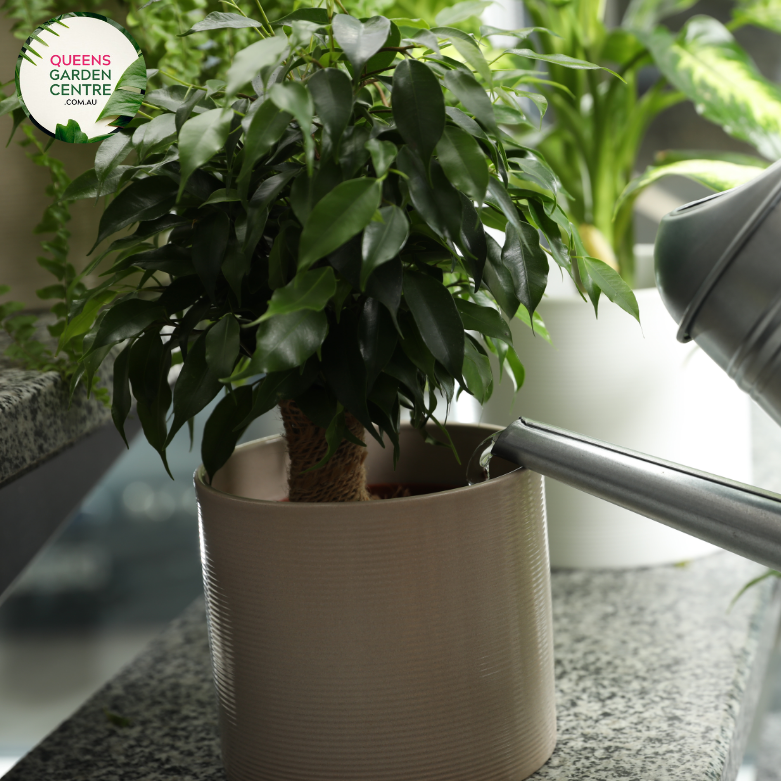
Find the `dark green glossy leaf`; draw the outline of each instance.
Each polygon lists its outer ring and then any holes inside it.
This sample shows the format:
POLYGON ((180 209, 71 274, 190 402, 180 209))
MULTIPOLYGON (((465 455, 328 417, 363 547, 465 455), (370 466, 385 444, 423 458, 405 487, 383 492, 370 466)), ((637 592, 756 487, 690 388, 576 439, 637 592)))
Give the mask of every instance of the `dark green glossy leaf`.
MULTIPOLYGON (((268 373, 265 377, 255 388, 252 395, 252 405, 248 415, 237 424, 242 430, 258 417, 273 409, 280 401, 288 396, 288 391, 302 376, 297 368, 277 373, 268 373)), ((293 392, 296 393, 296 388, 292 388, 293 392)))
POLYGON ((334 38, 347 56, 354 68, 355 80, 358 81, 366 62, 383 47, 390 33, 390 21, 382 16, 375 16, 363 22, 354 17, 343 14, 337 14, 332 21, 334 38))
POLYGON ((505 242, 502 252, 502 262, 511 274, 515 289, 515 294, 531 315, 541 300, 545 290, 549 267, 547 256, 539 244, 539 236, 536 230, 526 223, 522 223, 520 232, 512 224, 508 224, 505 242))
POLYGON ((274 84, 269 93, 271 101, 282 111, 292 115, 297 121, 302 132, 306 155, 307 166, 310 176, 312 175, 315 149, 311 133, 312 122, 314 114, 314 104, 312 96, 305 86, 299 82, 292 81, 274 84))
POLYGON ((180 33, 178 37, 184 37, 199 32, 217 29, 224 29, 228 28, 239 29, 252 27, 259 28, 263 28, 263 24, 253 19, 233 13, 216 11, 209 13, 206 17, 195 24, 188 30, 184 33, 180 33))
POLYGON ((487 255, 487 242, 485 229, 478 213, 473 204, 466 196, 461 193, 461 224, 460 237, 458 243, 464 254, 464 262, 469 273, 474 281, 475 291, 479 290, 482 281, 487 255))
POLYGON ((412 362, 429 380, 433 384, 436 378, 435 358, 423 339, 413 316, 407 312, 400 316, 401 333, 402 337, 400 344, 405 354, 412 362))
POLYGON ((334 327, 323 345, 323 357, 322 368, 328 385, 340 403, 382 444, 381 438, 373 426, 367 405, 367 371, 355 335, 357 324, 354 317, 343 317, 338 325, 334 327))
POLYGON ((222 109, 218 108, 206 112, 190 119, 183 125, 179 135, 179 148, 181 171, 181 180, 179 190, 181 196, 188 179, 196 169, 201 168, 216 154, 224 148, 230 128, 233 114, 232 109, 222 109))
POLYGON ((141 93, 130 92, 116 88, 99 115, 98 119, 103 119, 107 117, 134 117, 140 108, 144 97, 141 93))
POLYGON ((616 304, 640 322, 638 303, 633 292, 616 271, 602 261, 594 258, 583 258, 589 274, 609 300, 616 304))
POLYGON ((249 178, 254 166, 260 158, 267 154, 282 136, 289 124, 291 117, 289 113, 281 110, 271 101, 267 99, 253 115, 245 136, 243 158, 238 181, 239 192, 245 197, 249 184, 249 178))
POLYGON ((317 114, 327 131, 332 146, 336 147, 349 122, 353 107, 353 97, 352 86, 348 75, 343 71, 333 68, 325 68, 315 73, 307 82, 307 86, 312 96, 317 114))
POLYGON ((242 424, 252 410, 252 389, 247 385, 235 389, 217 404, 205 424, 201 449, 202 461, 210 482, 221 467, 226 463, 232 454, 238 441, 248 424, 242 424))
POLYGON ((165 310, 157 302, 132 298, 114 305, 103 318, 92 346, 93 350, 114 344, 136 336, 157 320, 163 320, 166 316, 165 310))
POLYGON ((585 60, 574 58, 564 54, 547 54, 535 52, 530 49, 508 49, 504 53, 512 54, 530 59, 547 62, 567 68, 578 70, 585 70, 602 69, 612 74, 623 81, 619 75, 610 69, 585 60))
POLYGON ((461 56, 473 69, 479 73, 486 82, 491 83, 492 79, 492 72, 490 67, 473 37, 467 33, 452 27, 434 27, 431 31, 440 38, 447 37, 461 56))
POLYGON ((445 126, 445 108, 443 95, 439 81, 432 71, 422 62, 415 60, 404 60, 395 69, 393 78, 392 101, 396 126, 407 144, 416 151, 426 165, 441 137, 445 126))
POLYGON ((166 469, 170 475, 165 452, 167 436, 166 419, 172 396, 168 380, 168 374, 171 364, 170 345, 164 345, 158 332, 150 331, 134 343, 130 350, 129 367, 129 376, 133 392, 137 402, 136 410, 145 435, 149 443, 160 455, 166 469))
POLYGON ((117 190, 124 174, 132 167, 119 165, 108 174, 101 185, 95 169, 91 169, 83 173, 71 182, 62 194, 60 200, 64 202, 87 198, 96 198, 102 195, 111 194, 117 190))
POLYGON ((181 85, 170 85, 163 88, 147 92, 144 98, 144 102, 163 108, 171 112, 176 113, 182 108, 196 95, 193 113, 202 113, 215 107, 214 101, 205 98, 205 93, 199 89, 194 92, 181 85))
POLYGON ((227 378, 233 371, 235 362, 238 357, 240 348, 240 325, 233 315, 229 314, 220 319, 207 333, 205 340, 205 360, 209 370, 215 378, 227 378))
POLYGON ((166 177, 151 177, 131 183, 109 204, 101 218, 98 237, 93 248, 110 235, 136 222, 153 220, 168 212, 175 202, 176 184, 166 177))
POLYGON ((466 110, 472 114, 474 118, 478 122, 495 137, 499 137, 499 130, 494 115, 492 103, 487 93, 471 75, 460 70, 451 70, 444 76, 444 83, 448 90, 455 95, 466 110))
POLYGON ((409 233, 409 223, 403 210, 393 205, 380 208, 378 213, 382 221, 372 221, 365 228, 362 241, 362 262, 360 278, 361 290, 364 290, 369 277, 376 268, 398 255, 407 240, 409 233))
POLYGON ((398 345, 391 359, 384 369, 384 373, 399 381, 403 385, 406 390, 401 389, 409 399, 422 407, 424 404, 423 387, 421 383, 421 379, 415 366, 404 353, 401 345, 398 345))
POLYGON ((241 244, 233 237, 229 241, 222 267, 222 272, 230 287, 236 297, 238 303, 241 305, 242 283, 250 269, 251 259, 249 255, 243 251, 241 244))
POLYGON ((525 379, 525 370, 514 348, 510 346, 505 355, 504 365, 508 370, 516 392, 522 387, 525 379))
POLYGON ((342 172, 340 167, 331 157, 321 160, 321 164, 313 179, 304 173, 298 175, 290 191, 289 202, 297 218, 302 225, 306 224, 313 207, 327 194, 343 181, 342 172))
POLYGON ((391 142, 372 138, 364 144, 370 154, 377 178, 384 177, 396 156, 398 151, 396 146, 391 142))
POLYGON ((205 292, 199 279, 194 274, 173 280, 165 289, 157 301, 166 311, 170 315, 182 312, 204 296, 205 292))
POLYGON ((299 249, 299 270, 305 270, 319 259, 331 253, 365 228, 380 205, 382 186, 377 179, 367 178, 349 180, 339 185, 315 206, 307 221, 302 234, 299 249))
POLYGON ((216 374, 211 371, 206 359, 206 335, 201 334, 190 347, 174 388, 173 401, 174 419, 167 440, 168 445, 182 426, 210 403, 223 387, 216 374))
POLYGON ((512 338, 510 330, 507 324, 498 312, 493 308, 479 305, 462 299, 454 299, 464 327, 468 331, 476 331, 486 336, 512 344, 512 338))
POLYGON ((124 425, 132 405, 132 400, 129 383, 129 362, 131 345, 129 343, 120 353, 115 360, 113 368, 113 388, 111 412, 113 421, 128 448, 129 444, 124 429, 124 425))
POLYGON ((470 116, 454 106, 448 106, 444 109, 447 114, 460 128, 468 133, 475 138, 479 138, 486 142, 490 143, 485 131, 470 116))
POLYGON ((331 267, 324 267, 315 270, 311 270, 298 273, 286 286, 275 289, 267 310, 256 322, 263 322, 274 316, 299 311, 305 309, 316 311, 322 311, 336 292, 336 281, 334 273, 331 267))
POLYGON ((256 348, 248 365, 243 371, 231 377, 232 381, 243 379, 265 372, 278 372, 300 366, 321 347, 328 330, 328 323, 325 313, 306 310, 279 315, 258 325, 256 348))
POLYGON ((339 162, 345 178, 352 178, 365 164, 369 160, 370 154, 366 146, 370 138, 370 130, 364 126, 349 126, 343 135, 339 151, 339 162))
MULTIPOLYGON (((175 138, 177 133, 175 116, 171 114, 163 114, 136 129, 132 136, 132 143, 138 153, 140 159, 163 149, 170 145, 175 138)), ((97 156, 96 158, 96 169, 97 167, 97 156)))
POLYGON ((446 127, 437 146, 437 154, 442 167, 451 183, 473 200, 481 204, 485 196, 489 180, 489 172, 486 158, 479 145, 474 138, 459 128, 451 127, 446 127))
POLYGON ((192 263, 206 290, 213 295, 227 247, 230 233, 230 219, 224 212, 215 210, 196 224, 195 229, 192 250, 192 263))
POLYGON ((407 147, 403 147, 397 157, 397 166, 407 177, 406 182, 413 205, 431 229, 444 238, 458 239, 460 233, 461 211, 461 203, 458 192, 450 185, 437 160, 431 163, 431 182, 427 175, 420 158, 407 147))
POLYGON ((392 319, 387 310, 377 299, 367 298, 362 308, 358 323, 358 341, 361 355, 366 367, 367 383, 367 388, 371 389, 380 374, 392 356, 396 345, 398 336, 392 319))
POLYGON ((145 61, 141 54, 126 68, 116 85, 116 89, 132 89, 145 90, 147 85, 147 75, 145 61))
POLYGON ((487 260, 484 271, 484 281, 502 310, 511 319, 519 309, 520 301, 516 293, 514 280, 509 270, 505 267, 502 257, 502 249, 491 236, 487 234, 487 260))
POLYGON ((132 148, 132 134, 121 130, 111 135, 100 144, 96 153, 94 170, 97 182, 96 197, 101 194, 108 178, 129 154, 132 148))
POLYGON ((493 379, 489 360, 487 356, 479 351, 471 339, 467 338, 465 342, 465 351, 463 365, 463 376, 469 391, 481 405, 490 398, 493 387, 493 379))
POLYGON ((250 206, 259 209, 264 209, 270 206, 277 198, 291 178, 297 175, 297 171, 293 170, 277 174, 262 181, 250 199, 250 206))
POLYGON ((404 276, 404 297, 411 311, 425 343, 436 359, 455 377, 460 377, 464 355, 464 328, 454 301, 448 290, 433 278, 425 274, 405 269, 404 276))
MULTIPOLYGON (((386 52, 382 50, 369 59, 364 68, 366 73, 376 73, 389 68, 397 57, 397 52, 392 50, 386 52)), ((384 44, 384 49, 400 46, 401 40, 401 32, 395 23, 391 21, 388 37, 384 44)))
POLYGON ((537 201, 529 200, 529 208, 533 219, 538 227, 542 232, 546 239, 555 261, 563 268, 569 271, 571 268, 571 264, 568 246, 562 238, 561 229, 558 223, 554 220, 545 212, 545 208, 537 201))
POLYGON ((190 119, 195 110, 196 105, 202 100, 203 93, 199 90, 192 90, 189 96, 185 97, 182 105, 177 108, 175 112, 174 122, 177 135, 180 133, 185 122, 190 119))
POLYGON ((287 49, 288 42, 286 38, 281 36, 275 36, 258 41, 239 51, 235 56, 227 73, 226 95, 230 98, 236 95, 261 69, 278 65, 282 60, 287 49))
POLYGON ((489 196, 489 200, 498 206, 510 224, 514 226, 519 233, 522 231, 522 221, 517 207, 513 202, 503 184, 496 177, 490 176, 488 190, 489 196))

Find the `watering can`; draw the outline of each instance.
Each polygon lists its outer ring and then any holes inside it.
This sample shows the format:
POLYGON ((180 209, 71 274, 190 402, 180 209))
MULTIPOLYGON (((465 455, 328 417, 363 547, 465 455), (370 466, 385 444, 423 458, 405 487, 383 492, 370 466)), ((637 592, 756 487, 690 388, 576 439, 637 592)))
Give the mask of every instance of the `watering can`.
MULTIPOLYGON (((781 161, 747 184, 679 207, 662 219, 655 244, 656 282, 664 304, 679 326, 677 337, 682 343, 693 340, 777 422, 781 425, 781 161)), ((781 571, 781 495, 605 443, 521 417, 496 437, 491 453, 770 567, 781 571)))

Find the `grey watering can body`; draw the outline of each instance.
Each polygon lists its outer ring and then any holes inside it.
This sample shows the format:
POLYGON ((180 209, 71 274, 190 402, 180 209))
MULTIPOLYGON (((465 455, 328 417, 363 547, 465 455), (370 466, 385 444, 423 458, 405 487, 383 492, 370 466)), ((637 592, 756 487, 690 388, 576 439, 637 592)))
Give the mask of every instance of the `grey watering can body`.
MULTIPOLYGON (((656 279, 663 301, 679 325, 678 340, 693 340, 781 425, 781 161, 750 182, 738 188, 681 207, 662 219, 655 248, 656 279)), ((781 571, 781 496, 762 490, 521 418, 499 434, 491 453, 781 571)))

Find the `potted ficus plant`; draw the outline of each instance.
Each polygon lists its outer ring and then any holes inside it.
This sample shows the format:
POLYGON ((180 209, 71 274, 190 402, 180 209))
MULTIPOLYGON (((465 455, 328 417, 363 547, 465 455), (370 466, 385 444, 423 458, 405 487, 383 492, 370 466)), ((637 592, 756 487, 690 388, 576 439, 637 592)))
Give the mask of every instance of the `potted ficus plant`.
MULTIPOLYGON (((676 34, 665 24, 665 16, 687 10, 693 2, 669 4, 655 0, 632 0, 620 24, 612 28, 605 22, 606 5, 592 0, 524 0, 531 22, 554 32, 517 31, 524 39, 516 44, 501 84, 506 104, 535 89, 537 106, 551 109, 541 133, 536 124, 517 124, 514 133, 519 143, 536 144, 563 184, 565 206, 579 227, 588 253, 611 264, 633 287, 643 313, 643 331, 612 307, 602 307, 598 330, 580 307, 576 291, 566 286, 546 298, 540 310, 556 350, 514 329, 515 347, 523 354, 530 378, 513 408, 513 390, 499 386, 482 419, 505 424, 522 410, 527 415, 628 447, 749 483, 751 478, 750 401, 702 353, 676 342, 676 328, 654 287, 652 246, 634 247, 633 205, 645 188, 668 176, 686 176, 718 192, 750 180, 781 153, 781 90, 761 74, 731 32, 746 24, 779 28, 762 4, 737 2, 728 26, 709 16, 694 16, 676 34), (647 129, 656 116, 687 100, 699 113, 733 137, 754 146, 758 156, 708 150, 660 151, 654 165, 637 177, 637 158, 647 129), (626 83, 596 72, 588 62, 612 68, 626 83), (723 428, 712 425, 721 408, 731 410, 723 428), (530 36, 536 41, 535 51, 523 51, 530 36), (572 59, 587 61, 579 71, 572 68, 572 59)), ((712 551, 712 546, 555 483, 548 483, 552 562, 562 566, 635 566, 681 561, 712 551)))
POLYGON ((90 379, 109 352, 115 351, 112 415, 121 432, 134 402, 144 433, 163 458, 173 435, 220 396, 204 427, 202 468, 196 474, 205 587, 228 778, 410 778, 525 778, 546 761, 555 743, 550 601, 541 477, 527 471, 495 469, 496 480, 466 487, 465 462, 493 427, 447 425, 447 406, 458 392, 486 401, 494 387, 488 354, 520 385, 524 371, 506 320, 518 316, 529 326, 544 292, 551 258, 597 301, 601 291, 636 315, 636 301, 616 272, 584 252, 577 233, 554 196, 557 180, 543 160, 508 136, 494 112, 494 76, 475 37, 456 29, 337 13, 328 9, 301 9, 273 23, 226 12, 211 14, 193 28, 220 36, 226 27, 254 27, 258 35, 209 83, 148 89, 141 119, 100 143, 94 168, 72 182, 65 198, 113 195, 100 220, 97 244, 130 227, 71 282, 68 321, 60 337, 61 348, 78 341, 83 355, 74 383, 90 379), (234 448, 249 422, 278 405, 286 434, 234 448), (104 283, 79 289, 87 274, 103 269, 104 283), (505 232, 501 246, 485 228, 505 232), (181 365, 171 391, 171 368, 181 365))

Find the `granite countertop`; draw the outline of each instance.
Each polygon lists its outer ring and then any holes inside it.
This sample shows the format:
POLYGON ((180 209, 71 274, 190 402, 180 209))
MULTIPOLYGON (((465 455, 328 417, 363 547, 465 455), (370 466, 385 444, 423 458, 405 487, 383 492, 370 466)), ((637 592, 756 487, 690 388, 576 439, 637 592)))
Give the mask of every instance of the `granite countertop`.
MULTIPOLYGON (((781 583, 768 579, 746 593, 730 612, 730 601, 745 582, 764 570, 730 553, 718 553, 686 565, 615 571, 556 571, 552 575, 559 738, 553 757, 532 778, 542 781, 611 780, 717 781, 736 777, 781 612, 781 583)), ((212 680, 203 603, 200 599, 164 632, 147 650, 11 770, 3 781, 102 781, 109 779, 216 781, 224 779, 217 732, 217 711, 212 680)))
MULTIPOLYGON (((78 391, 69 406, 69 392, 66 384, 57 372, 42 373, 19 368, 2 355, 7 344, 7 337, 0 338, 0 440, 0 487, 7 481, 20 477, 100 427, 111 419, 110 409, 92 395, 89 399, 83 390, 78 391)), ((107 360, 99 373, 102 386, 110 388, 113 375, 111 361, 107 360)), ((45 324, 46 315, 40 321, 45 324)))

